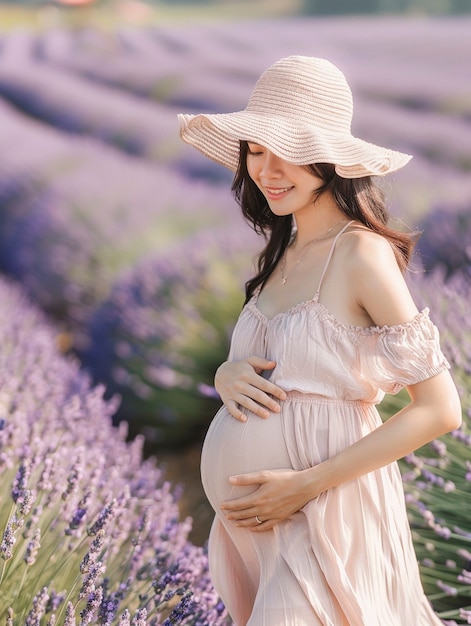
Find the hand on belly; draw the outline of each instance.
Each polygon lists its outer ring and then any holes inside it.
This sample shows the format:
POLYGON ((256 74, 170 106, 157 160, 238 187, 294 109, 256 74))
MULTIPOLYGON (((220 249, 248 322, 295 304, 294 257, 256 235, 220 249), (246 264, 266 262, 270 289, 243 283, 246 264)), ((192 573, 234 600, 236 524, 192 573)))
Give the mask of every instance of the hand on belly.
POLYGON ((304 470, 299 471, 290 469, 267 470, 231 477, 230 483, 240 489, 255 487, 249 494, 241 494, 236 497, 222 503, 221 508, 227 519, 233 521, 238 527, 245 527, 258 532, 269 530, 279 523, 284 521, 300 510, 311 498, 310 487, 307 474, 304 470))
POLYGON ((231 476, 267 470, 276 470, 284 468, 290 468, 291 464, 287 450, 280 415, 275 413, 265 420, 250 413, 245 423, 234 419, 223 406, 211 424, 205 439, 202 452, 201 467, 202 482, 208 499, 215 510, 218 510, 223 501, 250 494, 257 489, 258 485, 235 485, 230 482, 231 476))

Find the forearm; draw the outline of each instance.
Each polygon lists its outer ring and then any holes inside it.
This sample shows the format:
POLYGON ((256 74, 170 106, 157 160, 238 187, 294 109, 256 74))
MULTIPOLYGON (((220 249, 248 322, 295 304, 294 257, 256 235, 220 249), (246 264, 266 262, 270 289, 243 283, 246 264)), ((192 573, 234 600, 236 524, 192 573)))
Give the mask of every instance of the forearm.
POLYGON ((436 404, 428 403, 411 403, 372 432, 339 453, 315 467, 305 472, 314 497, 324 491, 396 461, 434 439, 459 426, 461 409, 456 395, 452 389, 447 398, 436 404))

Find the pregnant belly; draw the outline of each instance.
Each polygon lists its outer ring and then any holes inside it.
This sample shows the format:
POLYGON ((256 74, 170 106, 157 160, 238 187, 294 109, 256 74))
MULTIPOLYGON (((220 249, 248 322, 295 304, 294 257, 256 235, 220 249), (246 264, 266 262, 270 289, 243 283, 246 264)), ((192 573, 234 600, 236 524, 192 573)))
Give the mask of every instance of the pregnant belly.
POLYGON ((268 419, 262 419, 249 412, 247 422, 243 423, 232 417, 225 407, 222 407, 213 420, 208 430, 203 447, 201 461, 201 474, 204 490, 213 508, 217 509, 224 500, 232 499, 254 491, 258 487, 235 487, 229 483, 230 476, 263 470, 287 468, 291 467, 283 432, 282 417, 278 414, 271 414, 268 419))

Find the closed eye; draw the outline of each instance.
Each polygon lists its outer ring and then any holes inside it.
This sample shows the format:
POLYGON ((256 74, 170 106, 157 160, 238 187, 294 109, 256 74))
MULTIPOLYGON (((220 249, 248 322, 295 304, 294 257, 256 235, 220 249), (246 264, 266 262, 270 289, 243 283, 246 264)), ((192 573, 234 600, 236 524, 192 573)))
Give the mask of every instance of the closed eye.
POLYGON ((263 147, 257 144, 254 144, 248 143, 248 154, 254 156, 260 155, 263 154, 263 147))

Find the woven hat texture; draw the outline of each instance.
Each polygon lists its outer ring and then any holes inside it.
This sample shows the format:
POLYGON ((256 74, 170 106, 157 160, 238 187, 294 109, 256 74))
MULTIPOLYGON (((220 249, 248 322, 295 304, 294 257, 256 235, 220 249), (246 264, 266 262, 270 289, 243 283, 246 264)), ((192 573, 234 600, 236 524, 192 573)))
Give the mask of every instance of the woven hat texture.
POLYGON ((353 107, 352 93, 343 73, 329 61, 320 58, 301 56, 289 56, 278 61, 265 71, 257 82, 245 110, 226 114, 179 114, 180 135, 185 142, 192 145, 208 157, 233 171, 237 171, 239 156, 239 140, 246 140, 262 145, 284 160, 299 165, 322 163, 334 163, 337 174, 345 178, 358 178, 371 175, 385 175, 402 167, 410 160, 411 156, 367 142, 353 136, 351 130, 353 107))

